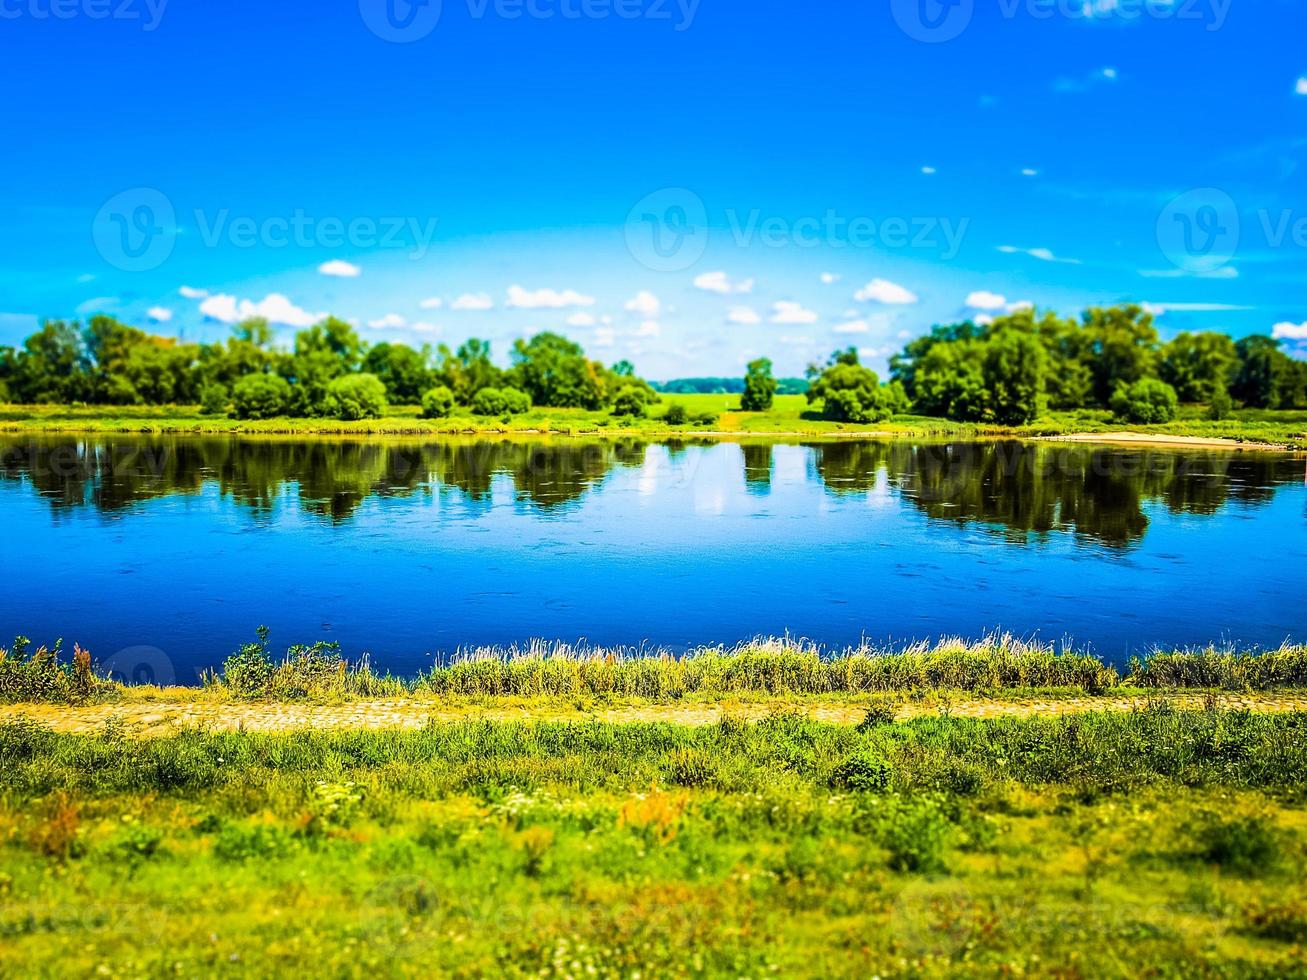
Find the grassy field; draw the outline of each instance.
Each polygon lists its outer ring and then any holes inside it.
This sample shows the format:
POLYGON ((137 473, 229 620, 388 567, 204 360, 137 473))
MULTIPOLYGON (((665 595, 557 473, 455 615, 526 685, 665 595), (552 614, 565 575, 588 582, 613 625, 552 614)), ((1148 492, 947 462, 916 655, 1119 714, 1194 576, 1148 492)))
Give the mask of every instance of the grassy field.
POLYGON ((738 395, 665 395, 649 419, 618 419, 606 413, 572 409, 539 409, 505 419, 463 416, 440 420, 422 420, 416 407, 395 407, 384 419, 350 422, 322 419, 284 419, 244 421, 202 415, 196 407, 112 407, 0 406, 0 432, 131 432, 317 434, 489 434, 544 432, 565 435, 683 435, 687 436, 911 434, 937 436, 1036 436, 1081 433, 1143 432, 1155 435, 1228 439, 1299 447, 1307 445, 1307 412, 1236 411, 1231 418, 1217 422, 1205 420, 1199 407, 1185 407, 1174 422, 1155 426, 1129 426, 1113 422, 1108 412, 1054 413, 1032 425, 1013 428, 956 423, 941 419, 905 416, 867 426, 826 421, 812 410, 803 396, 777 396, 773 410, 763 413, 738 412, 738 395), (717 415, 714 423, 669 427, 660 418, 670 404, 683 404, 692 415, 717 415))
POLYGON ((1156 709, 1055 719, 978 721, 942 715, 896 724, 872 712, 861 725, 832 725, 781 712, 751 723, 726 718, 712 726, 467 721, 402 732, 184 733, 141 743, 111 724, 95 735, 59 735, 26 723, 0 725, 0 975, 267 976, 313 971, 330 976, 1062 976, 1302 976, 1307 970, 1307 887, 1301 873, 1307 849, 1303 772, 1307 771, 1307 715, 1156 709))

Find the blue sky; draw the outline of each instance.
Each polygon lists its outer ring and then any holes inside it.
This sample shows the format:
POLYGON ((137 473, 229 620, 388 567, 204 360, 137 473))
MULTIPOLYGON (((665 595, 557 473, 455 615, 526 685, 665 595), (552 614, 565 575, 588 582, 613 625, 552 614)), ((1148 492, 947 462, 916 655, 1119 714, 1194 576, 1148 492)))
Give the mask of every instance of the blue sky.
POLYGON ((1187 328, 1279 334, 1299 357, 1307 353, 1307 186, 1301 166, 1307 153, 1307 9, 1290 0, 987 0, 784 3, 758 0, 452 0, 411 8, 405 0, 355 0, 340 5, 53 0, 0 0, 1 132, 0 343, 15 343, 43 317, 82 317, 98 311, 188 338, 218 339, 244 313, 268 313, 285 335, 326 311, 357 322, 366 337, 420 343, 488 336, 502 357, 513 338, 541 329, 563 329, 605 360, 629 357, 650 378, 739 372, 747 359, 766 353, 787 375, 838 347, 857 344, 873 365, 933 323, 995 314, 1024 301, 1070 313, 1092 303, 1150 302, 1165 337, 1187 328))

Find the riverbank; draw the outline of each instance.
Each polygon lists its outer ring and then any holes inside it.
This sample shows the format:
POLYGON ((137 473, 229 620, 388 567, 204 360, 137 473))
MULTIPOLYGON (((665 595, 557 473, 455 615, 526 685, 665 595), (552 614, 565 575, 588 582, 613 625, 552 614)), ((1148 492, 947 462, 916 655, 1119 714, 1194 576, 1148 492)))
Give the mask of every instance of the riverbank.
POLYGON ((649 419, 616 418, 608 414, 577 409, 538 409, 505 419, 469 416, 435 420, 422 419, 416 407, 393 407, 385 418, 352 422, 327 419, 279 419, 248 421, 201 415, 197 407, 109 407, 11 406, 0 408, 0 433, 37 434, 192 434, 328 436, 399 436, 506 435, 605 438, 690 439, 730 439, 748 436, 779 438, 837 437, 846 438, 938 437, 943 438, 1006 438, 1071 437, 1083 441, 1115 441, 1119 434, 1147 440, 1150 445, 1197 445, 1192 440, 1209 441, 1207 448, 1307 448, 1307 412, 1237 411, 1221 422, 1204 419, 1202 409, 1185 406, 1177 419, 1164 425, 1141 427, 1114 422, 1107 412, 1054 413, 1028 426, 1006 427, 958 423, 943 419, 906 416, 864 426, 821 419, 802 396, 778 396, 770 412, 740 413, 738 395, 667 395, 649 419), (669 427, 661 417, 668 405, 683 404, 690 416, 702 419, 701 423, 669 427))

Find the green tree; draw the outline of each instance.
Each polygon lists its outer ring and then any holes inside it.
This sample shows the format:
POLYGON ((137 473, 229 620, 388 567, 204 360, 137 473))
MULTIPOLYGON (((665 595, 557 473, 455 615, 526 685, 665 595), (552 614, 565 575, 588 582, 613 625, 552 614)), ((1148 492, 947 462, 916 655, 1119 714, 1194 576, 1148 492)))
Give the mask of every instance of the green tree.
POLYGON ((285 414, 291 402, 292 393, 290 384, 281 376, 266 374, 252 374, 240 379, 232 388, 232 414, 239 419, 267 419, 285 414))
POLYGON ((751 412, 763 412, 771 409, 778 384, 772 374, 772 362, 766 358, 760 358, 750 362, 747 366, 743 392, 741 398, 741 410, 751 412))
POLYGON ((521 414, 530 410, 531 402, 528 393, 512 387, 498 388, 482 388, 473 399, 471 407, 474 414, 484 416, 500 416, 508 414, 521 414))
POLYGON ((617 389, 614 385, 611 390, 606 382, 608 373, 602 366, 587 359, 582 348, 577 344, 558 334, 546 331, 534 335, 528 340, 518 339, 513 348, 513 367, 510 374, 515 385, 528 393, 534 404, 551 407, 573 407, 596 409, 607 404, 617 389))
POLYGON ((423 418, 438 419, 448 417, 452 412, 455 405, 455 397, 453 393, 447 386, 439 385, 426 392, 422 398, 423 418))
POLYGON ((858 423, 868 423, 884 420, 892 415, 900 388, 892 391, 881 385, 875 372, 858 363, 856 349, 850 348, 834 353, 827 366, 811 383, 807 395, 809 402, 823 401, 823 415, 830 420, 858 423))
POLYGON ((323 401, 323 411, 327 416, 349 421, 382 417, 388 408, 385 385, 374 375, 365 373, 340 376, 329 383, 323 401))
POLYGON ((377 376, 385 386, 389 400, 398 404, 419 404, 423 394, 430 386, 432 375, 429 365, 430 353, 429 347, 419 351, 405 345, 383 342, 370 347, 363 359, 362 368, 364 372, 377 376))
POLYGON ((1129 304, 1107 308, 1090 308, 1081 316, 1090 345, 1094 382, 1094 394, 1100 404, 1107 405, 1118 388, 1154 374, 1159 339, 1152 315, 1138 305, 1129 304))
POLYGON ((1124 421, 1141 424, 1160 424, 1173 420, 1177 409, 1178 399, 1175 390, 1168 384, 1156 378, 1143 378, 1118 389, 1110 401, 1113 412, 1124 421))
POLYGON ((1239 364, 1231 389, 1233 396, 1247 406, 1259 408, 1278 408, 1294 401, 1292 395, 1294 362, 1280 350, 1280 341, 1264 335, 1253 335, 1242 339, 1235 344, 1239 364))
POLYGON ((1018 425, 1030 422, 1042 414, 1047 402, 1046 385, 1047 353, 1041 340, 1035 334, 1005 329, 985 342, 982 373, 984 384, 985 420, 1004 425, 1018 425))
POLYGON ((1239 358, 1233 340, 1225 334, 1209 332, 1196 333, 1182 332, 1162 348, 1159 372, 1160 377, 1174 388, 1181 402, 1209 403, 1217 392, 1227 392, 1239 368, 1239 358))

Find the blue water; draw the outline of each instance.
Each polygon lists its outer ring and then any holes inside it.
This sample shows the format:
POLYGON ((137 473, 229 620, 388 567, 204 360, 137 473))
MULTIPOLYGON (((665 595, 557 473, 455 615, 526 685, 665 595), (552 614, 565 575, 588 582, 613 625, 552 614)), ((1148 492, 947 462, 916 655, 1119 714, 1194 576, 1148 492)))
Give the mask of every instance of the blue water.
POLYGON ((0 515, 7 540, 0 634, 80 643, 124 674, 190 682, 267 623, 275 646, 329 638, 395 672, 410 673, 465 644, 504 644, 538 638, 683 647, 787 632, 829 645, 983 633, 998 628, 1086 645, 1114 661, 1151 646, 1219 641, 1266 645, 1307 637, 1307 506, 1302 457, 996 444, 590 444, 81 439, 0 440, 0 515))

